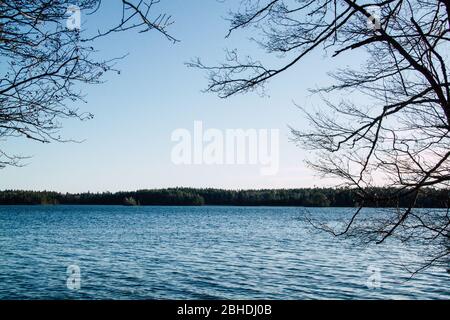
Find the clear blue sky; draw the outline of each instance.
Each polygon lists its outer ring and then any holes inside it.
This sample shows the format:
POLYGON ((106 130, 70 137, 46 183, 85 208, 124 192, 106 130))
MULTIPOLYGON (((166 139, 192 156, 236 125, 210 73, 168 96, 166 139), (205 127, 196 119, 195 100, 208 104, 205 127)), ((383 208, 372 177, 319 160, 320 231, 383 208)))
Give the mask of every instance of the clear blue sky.
MULTIPOLYGON (((25 167, 18 168, 10 167, 0 171, 0 189, 19 189, 52 190, 66 192, 129 190, 180 186, 238 188, 271 188, 319 186, 329 183, 319 179, 302 163, 307 153, 289 142, 289 125, 302 129, 307 123, 293 103, 309 106, 320 103, 318 99, 309 95, 308 88, 330 83, 326 73, 355 59, 351 56, 348 61, 327 58, 324 52, 318 51, 309 56, 300 64, 268 84, 269 97, 262 98, 255 94, 240 95, 226 100, 200 92, 206 85, 205 75, 197 70, 187 68, 184 63, 197 56, 212 64, 222 60, 225 48, 238 48, 240 52, 268 59, 248 38, 252 33, 237 33, 225 40, 228 23, 224 18, 229 10, 235 8, 239 1, 189 0, 163 0, 158 9, 173 15, 175 23, 169 31, 182 42, 173 45, 156 32, 141 34, 129 32, 110 36, 96 43, 96 47, 104 58, 130 53, 128 57, 119 63, 120 75, 111 73, 104 79, 108 81, 101 85, 82 88, 86 94, 87 104, 80 104, 81 109, 94 113, 95 119, 86 122, 64 121, 63 137, 86 140, 82 143, 54 143, 45 145, 20 139, 2 142, 4 149, 12 153, 32 156, 25 167), (170 138, 172 131, 178 128, 192 129, 195 120, 201 120, 206 128, 280 129, 280 171, 275 176, 261 176, 258 166, 205 166, 176 166, 170 161, 171 150, 174 145, 170 138)), ((119 8, 106 1, 106 7, 101 16, 81 17, 87 28, 105 27, 119 15, 119 8)))

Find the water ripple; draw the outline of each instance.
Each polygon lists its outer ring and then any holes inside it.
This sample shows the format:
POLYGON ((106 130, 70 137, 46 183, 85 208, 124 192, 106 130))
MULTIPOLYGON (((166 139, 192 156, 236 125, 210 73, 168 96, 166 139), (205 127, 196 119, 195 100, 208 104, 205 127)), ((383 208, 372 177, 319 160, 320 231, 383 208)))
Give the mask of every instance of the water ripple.
MULTIPOLYGON (((410 279, 410 273, 392 263, 404 251, 391 242, 380 247, 362 250, 349 243, 341 243, 323 233, 310 231, 300 220, 302 209, 290 208, 195 207, 143 207, 137 208, 102 206, 0 207, 0 299, 446 299, 450 297, 449 274, 440 269, 430 269, 410 279), (68 265, 79 265, 81 272, 81 287, 78 291, 67 288, 67 269, 68 265), (367 285, 369 275, 367 269, 371 264, 380 268, 380 287, 371 289, 367 285)), ((316 209, 337 220, 345 216, 345 209, 316 209)))

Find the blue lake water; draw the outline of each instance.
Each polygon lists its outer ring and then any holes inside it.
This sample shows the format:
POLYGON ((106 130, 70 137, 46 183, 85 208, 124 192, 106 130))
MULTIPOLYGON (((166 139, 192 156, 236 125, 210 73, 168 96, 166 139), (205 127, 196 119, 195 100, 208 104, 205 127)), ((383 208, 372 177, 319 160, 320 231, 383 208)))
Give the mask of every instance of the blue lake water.
POLYGON ((389 242, 381 246, 364 247, 347 242, 338 241, 327 234, 313 230, 301 219, 307 210, 311 215, 344 218, 350 214, 350 209, 335 208, 319 209, 256 207, 136 207, 102 206, 0 206, 0 299, 450 299, 450 275, 442 268, 431 268, 410 279, 411 273, 396 262, 415 254, 403 247, 389 242), (76 291, 67 286, 67 268, 74 265, 79 267, 80 288, 76 291))

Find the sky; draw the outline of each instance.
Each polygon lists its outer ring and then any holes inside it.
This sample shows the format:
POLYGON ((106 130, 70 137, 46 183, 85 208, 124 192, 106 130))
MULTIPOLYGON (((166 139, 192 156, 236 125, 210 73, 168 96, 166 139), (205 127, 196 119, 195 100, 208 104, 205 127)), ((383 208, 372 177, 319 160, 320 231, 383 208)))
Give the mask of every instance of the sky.
MULTIPOLYGON (((319 50, 308 56, 299 64, 268 83, 266 97, 252 93, 221 99, 213 94, 201 92, 207 85, 205 74, 200 71, 186 67, 185 63, 198 56, 206 63, 213 64, 222 61, 226 47, 271 63, 280 63, 277 58, 268 56, 249 40, 252 32, 238 32, 226 39, 229 22, 225 18, 230 10, 236 9, 239 1, 193 0, 162 0, 157 10, 171 14, 175 22, 168 31, 181 42, 173 44, 156 32, 140 34, 132 31, 109 36, 94 43, 101 57, 110 58, 128 54, 117 66, 121 74, 108 73, 103 84, 81 87, 86 96, 87 103, 78 103, 76 107, 94 114, 94 119, 84 122, 69 120, 63 122, 62 137, 84 141, 80 143, 59 143, 43 144, 22 139, 12 139, 2 142, 2 148, 12 154, 31 156, 22 167, 10 167, 0 170, 0 189, 49 190, 64 192, 95 192, 174 187, 207 187, 237 189, 262 188, 287 188, 327 186, 333 182, 322 179, 304 165, 304 160, 311 155, 290 141, 290 126, 299 129, 306 129, 308 124, 295 104, 311 108, 321 103, 319 98, 311 95, 308 89, 331 83, 328 72, 355 62, 355 57, 329 58, 325 52, 319 50), (279 169, 275 175, 261 175, 260 165, 248 164, 238 165, 234 164, 175 164, 170 156, 176 143, 171 138, 174 131, 183 128, 193 133, 195 121, 201 121, 205 130, 213 128, 223 132, 229 129, 279 130, 279 169)), ((119 16, 120 8, 106 1, 99 15, 81 17, 84 29, 93 30, 111 25, 119 16)))

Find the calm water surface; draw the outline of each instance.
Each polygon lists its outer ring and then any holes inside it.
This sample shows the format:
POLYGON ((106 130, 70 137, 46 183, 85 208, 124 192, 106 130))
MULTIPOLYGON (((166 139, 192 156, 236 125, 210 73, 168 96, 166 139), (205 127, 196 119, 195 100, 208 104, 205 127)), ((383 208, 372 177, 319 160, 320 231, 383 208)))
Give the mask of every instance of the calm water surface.
MULTIPOLYGON (((197 207, 42 206, 0 206, 0 299, 328 299, 450 299, 450 276, 444 269, 433 268, 409 280, 411 274, 396 262, 414 257, 416 253, 393 243, 367 248, 336 240, 321 232, 314 232, 301 220, 306 210, 301 208, 197 207), (78 265, 81 271, 81 288, 73 291, 67 288, 67 268, 71 265, 78 265)), ((348 209, 307 209, 311 214, 342 219, 352 212, 348 209)))

